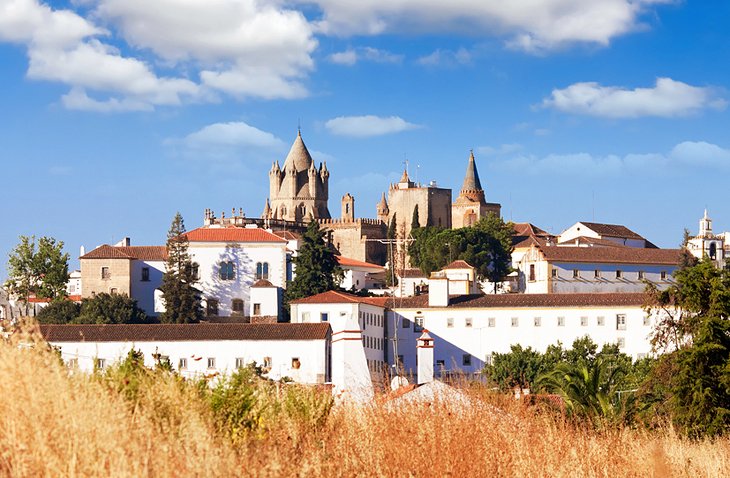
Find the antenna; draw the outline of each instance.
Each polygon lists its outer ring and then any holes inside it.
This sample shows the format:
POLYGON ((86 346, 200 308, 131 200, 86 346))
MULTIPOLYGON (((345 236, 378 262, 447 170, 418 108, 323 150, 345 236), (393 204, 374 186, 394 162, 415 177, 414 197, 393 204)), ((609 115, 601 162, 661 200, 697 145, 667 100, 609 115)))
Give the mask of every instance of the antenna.
POLYGON ((405 153, 404 154, 404 159, 402 163, 403 165, 404 163, 404 168, 407 174, 408 174, 408 170, 409 162, 405 153))

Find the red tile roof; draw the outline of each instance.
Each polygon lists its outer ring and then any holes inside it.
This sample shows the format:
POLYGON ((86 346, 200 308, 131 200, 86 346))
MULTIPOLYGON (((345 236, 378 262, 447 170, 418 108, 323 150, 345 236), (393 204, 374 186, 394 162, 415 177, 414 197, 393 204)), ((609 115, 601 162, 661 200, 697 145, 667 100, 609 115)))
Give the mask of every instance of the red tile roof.
MULTIPOLYGON (((646 301, 646 295, 642 293, 568 293, 564 294, 498 294, 454 296, 450 297, 449 307, 466 308, 511 308, 562 307, 643 306, 646 301)), ((393 300, 388 304, 388 308, 428 308, 428 294, 393 300)))
POLYGON ((253 283, 251 287, 275 287, 270 281, 263 279, 261 279, 253 283))
POLYGON ((449 264, 443 267, 442 270, 453 269, 473 269, 475 268, 466 262, 467 261, 461 260, 456 260, 454 261, 453 261, 449 264))
POLYGON ((257 228, 225 227, 226 228, 205 227, 201 227, 185 233, 190 242, 243 242, 254 243, 258 242, 283 243, 287 241, 274 234, 263 229, 257 228))
POLYGON ((361 261, 341 256, 336 256, 338 262, 341 267, 345 269, 355 267, 360 267, 365 268, 376 269, 379 271, 384 270, 384 266, 382 266, 375 264, 361 261))
POLYGON ((112 246, 104 244, 84 255, 79 258, 82 259, 133 259, 149 261, 167 261, 167 251, 166 246, 112 246))
POLYGON ((48 342, 131 342, 176 341, 231 340, 321 340, 326 338, 329 331, 329 323, 290 323, 258 324, 234 323, 202 323, 198 324, 124 324, 102 325, 39 325, 40 332, 48 342))
POLYGON ((336 291, 328 291, 322 293, 292 301, 291 304, 330 304, 353 303, 360 303, 384 307, 388 297, 364 297, 344 292, 336 291))
POLYGON ((281 230, 283 231, 273 231, 273 235, 274 234, 288 241, 291 240, 296 240, 301 238, 302 237, 298 234, 294 233, 290 231, 285 231, 281 230))
POLYGON ((405 269, 401 271, 396 272, 399 277, 406 278, 426 278, 427 275, 417 268, 411 268, 409 269, 405 269))
POLYGON ((622 225, 585 222, 581 221, 580 223, 602 236, 617 237, 631 239, 645 239, 644 237, 627 228, 628 227, 622 225))
POLYGON ((513 223, 514 235, 519 236, 549 236, 550 234, 544 230, 530 223, 513 223))
POLYGON ((610 263, 623 264, 630 264, 665 265, 674 266, 678 265, 681 253, 681 249, 665 249, 618 247, 590 247, 560 246, 554 245, 538 247, 547 261, 552 262, 610 263))

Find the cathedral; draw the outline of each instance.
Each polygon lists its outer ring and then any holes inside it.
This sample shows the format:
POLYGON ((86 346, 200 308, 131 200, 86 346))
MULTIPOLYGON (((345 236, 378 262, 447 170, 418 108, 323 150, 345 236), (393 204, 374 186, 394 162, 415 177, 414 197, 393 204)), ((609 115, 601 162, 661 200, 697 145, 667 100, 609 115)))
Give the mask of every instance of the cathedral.
POLYGON ((461 227, 469 226, 490 213, 500 214, 501 204, 486 202, 484 190, 480 181, 473 152, 468 159, 465 177, 459 196, 452 204, 452 189, 438 187, 435 181, 425 185, 412 181, 405 169, 399 182, 390 185, 376 206, 376 218, 358 218, 355 213, 355 198, 347 192, 341 200, 341 218, 332 218, 328 209, 329 190, 328 183, 330 174, 325 163, 316 166, 299 132, 282 166, 275 160, 269 172, 269 197, 266 201, 261 218, 266 226, 275 229, 302 230, 307 222, 314 219, 328 232, 331 243, 341 255, 361 261, 382 264, 387 260, 386 247, 383 241, 386 237, 389 224, 394 220, 398 237, 408 237, 415 218, 420 226, 461 227))

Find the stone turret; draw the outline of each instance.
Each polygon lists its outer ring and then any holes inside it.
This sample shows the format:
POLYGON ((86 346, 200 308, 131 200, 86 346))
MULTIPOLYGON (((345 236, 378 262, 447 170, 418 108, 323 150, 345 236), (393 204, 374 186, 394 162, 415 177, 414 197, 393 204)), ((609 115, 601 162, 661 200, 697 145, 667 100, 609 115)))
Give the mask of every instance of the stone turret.
POLYGON ((485 194, 481 184, 475 163, 475 159, 472 151, 471 151, 464 180, 459 197, 464 197, 473 202, 485 203, 485 194))
POLYGON ((378 219, 384 222, 388 222, 389 210, 388 205, 386 199, 385 193, 383 193, 380 202, 376 206, 376 211, 378 219))
POLYGON ((499 216, 501 211, 501 205, 496 203, 487 203, 485 197, 485 193, 481 183, 477 169, 473 151, 471 151, 468 161, 464 180, 459 195, 452 205, 452 227, 457 228, 471 226, 477 221, 491 212, 499 216))
POLYGON ((354 197, 347 192, 342 198, 342 210, 341 217, 343 221, 354 221, 355 216, 354 213, 354 197))
POLYGON ((270 219, 272 215, 271 207, 270 206, 269 199, 267 198, 265 202, 265 206, 262 215, 262 219, 270 219))

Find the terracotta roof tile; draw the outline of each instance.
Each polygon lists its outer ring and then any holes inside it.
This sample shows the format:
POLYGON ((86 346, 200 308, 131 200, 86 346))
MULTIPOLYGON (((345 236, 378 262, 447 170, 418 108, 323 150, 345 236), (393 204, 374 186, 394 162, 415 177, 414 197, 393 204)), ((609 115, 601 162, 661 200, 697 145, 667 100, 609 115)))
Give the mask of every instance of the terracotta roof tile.
POLYGON ((453 261, 449 264, 443 267, 442 270, 453 269, 473 269, 475 268, 466 262, 467 261, 461 260, 456 260, 454 261, 453 261))
POLYGON ((292 301, 291 304, 329 304, 352 303, 360 303, 384 307, 388 297, 364 297, 339 291, 328 291, 322 293, 292 301))
POLYGON ((284 243, 287 241, 280 237, 263 229, 257 228, 225 227, 226 228, 201 227, 185 233, 190 242, 261 242, 284 243))
MULTIPOLYGON (((448 307, 465 308, 479 308, 566 307, 615 306, 643 306, 646 300, 646 295, 642 293, 569 293, 564 294, 497 294, 452 296, 448 307)), ((388 308, 428 308, 428 294, 419 296, 397 299, 388 304, 388 308)))
POLYGON ((177 341, 228 340, 324 340, 329 332, 329 323, 285 323, 263 324, 229 323, 203 323, 199 324, 125 324, 103 325, 39 325, 40 332, 48 342, 74 342, 78 341, 95 342, 132 342, 177 341))
POLYGON ((273 231, 273 233, 283 239, 288 240, 286 241, 293 240, 297 240, 301 238, 301 236, 300 235, 290 231, 281 230, 283 231, 273 231))
POLYGON ((681 253, 681 249, 663 249, 620 247, 581 247, 552 245, 539 247, 548 262, 571 262, 594 263, 647 264, 669 265, 674 266, 678 265, 681 253))
POLYGON ((384 266, 357 260, 350 258, 342 256, 336 256, 337 260, 339 264, 342 268, 357 267, 376 269, 380 271, 384 269, 384 266))
POLYGON ((397 273, 399 277, 408 278, 425 278, 428 276, 427 275, 417 268, 412 268, 408 269, 404 269, 403 271, 397 273))
POLYGON ((111 246, 105 244, 80 257, 80 259, 133 259, 151 261, 167 261, 167 253, 166 246, 111 246))
POLYGON ((628 227, 622 225, 585 222, 581 221, 580 223, 602 236, 618 237, 632 239, 645 239, 644 237, 627 228, 628 227))
POLYGON ((261 279, 253 283, 251 287, 276 287, 270 281, 263 279, 261 279))

